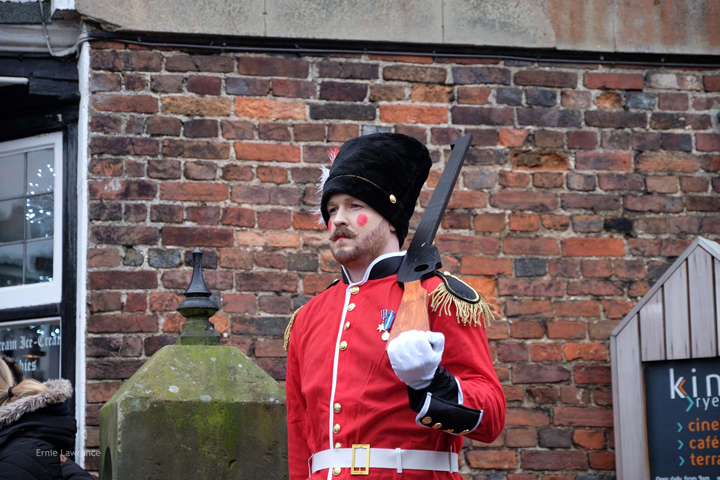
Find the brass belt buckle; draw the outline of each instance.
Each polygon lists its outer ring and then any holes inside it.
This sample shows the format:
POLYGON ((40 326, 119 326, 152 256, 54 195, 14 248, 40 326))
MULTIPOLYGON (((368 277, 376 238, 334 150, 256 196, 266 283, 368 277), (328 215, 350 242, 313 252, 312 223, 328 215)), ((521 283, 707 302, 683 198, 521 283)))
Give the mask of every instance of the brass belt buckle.
POLYGON ((350 471, 351 475, 369 475, 370 451, 370 444, 352 444, 351 461, 351 467, 350 471), (364 468, 360 467, 356 468, 355 465, 355 457, 356 449, 366 449, 366 464, 364 468))

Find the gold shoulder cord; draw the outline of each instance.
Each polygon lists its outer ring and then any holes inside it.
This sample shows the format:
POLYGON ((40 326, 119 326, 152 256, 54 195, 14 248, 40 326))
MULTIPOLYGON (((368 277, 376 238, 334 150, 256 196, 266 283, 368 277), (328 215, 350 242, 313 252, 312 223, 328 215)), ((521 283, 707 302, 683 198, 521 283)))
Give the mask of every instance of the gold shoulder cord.
POLYGON ((291 329, 294 322, 296 318, 302 307, 299 307, 293 314, 286 328, 284 335, 284 342, 283 347, 285 351, 288 351, 290 338, 291 329))
POLYGON ((476 303, 471 303, 464 301, 451 293, 446 287, 443 281, 430 293, 430 306, 432 311, 447 315, 451 314, 450 306, 454 304, 459 322, 466 326, 476 326, 484 324, 485 327, 489 327, 494 317, 488 303, 480 295, 480 300, 476 303))

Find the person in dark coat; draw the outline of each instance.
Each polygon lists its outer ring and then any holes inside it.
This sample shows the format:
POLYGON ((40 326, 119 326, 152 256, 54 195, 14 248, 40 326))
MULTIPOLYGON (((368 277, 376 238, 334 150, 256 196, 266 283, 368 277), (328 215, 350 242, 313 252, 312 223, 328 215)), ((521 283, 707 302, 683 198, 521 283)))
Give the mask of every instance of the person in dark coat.
POLYGON ((93 477, 64 454, 74 450, 77 427, 68 402, 74 392, 71 383, 66 379, 49 380, 43 383, 23 378, 23 373, 18 364, 9 358, 0 356, 0 480, 91 480, 93 477))

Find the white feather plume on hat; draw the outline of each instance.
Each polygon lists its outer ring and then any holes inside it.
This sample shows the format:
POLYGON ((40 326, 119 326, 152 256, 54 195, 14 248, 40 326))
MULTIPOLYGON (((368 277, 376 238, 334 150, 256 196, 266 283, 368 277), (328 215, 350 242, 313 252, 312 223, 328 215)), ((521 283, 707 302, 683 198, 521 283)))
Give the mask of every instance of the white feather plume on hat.
MULTIPOLYGON (((327 181, 329 177, 330 172, 330 168, 323 165, 319 168, 321 168, 321 175, 318 179, 319 183, 317 190, 317 194, 321 199, 323 192, 324 186, 327 181)), ((330 164, 332 165, 339 151, 339 147, 333 147, 328 149, 327 153, 330 160, 330 164)), ((318 224, 324 224, 324 220, 322 216, 322 213, 320 208, 312 210, 312 213, 319 217, 317 221, 318 224)))

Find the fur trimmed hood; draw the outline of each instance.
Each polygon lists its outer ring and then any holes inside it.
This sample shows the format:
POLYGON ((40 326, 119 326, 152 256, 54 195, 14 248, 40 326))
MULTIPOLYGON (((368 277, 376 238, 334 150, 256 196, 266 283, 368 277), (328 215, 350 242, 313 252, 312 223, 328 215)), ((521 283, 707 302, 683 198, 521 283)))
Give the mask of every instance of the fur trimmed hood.
POLYGON ((26 397, 17 400, 0 407, 0 429, 5 428, 18 420, 24 415, 40 409, 52 404, 61 403, 72 396, 73 390, 71 382, 65 379, 54 379, 42 383, 48 388, 47 392, 26 397))

